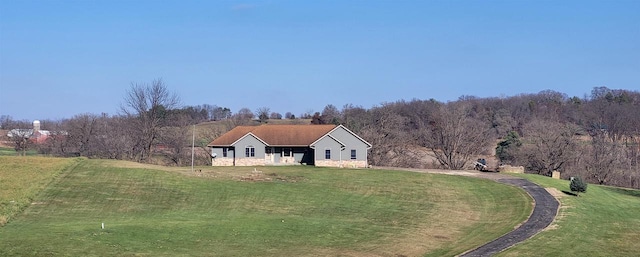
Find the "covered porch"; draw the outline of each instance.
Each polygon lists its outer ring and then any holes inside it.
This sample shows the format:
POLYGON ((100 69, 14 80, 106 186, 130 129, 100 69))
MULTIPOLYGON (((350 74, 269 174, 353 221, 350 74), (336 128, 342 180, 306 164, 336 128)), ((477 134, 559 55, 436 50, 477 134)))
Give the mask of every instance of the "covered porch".
POLYGON ((265 148, 265 164, 270 165, 293 165, 297 164, 310 165, 314 165, 314 150, 308 147, 282 146, 277 147, 267 146, 265 148))

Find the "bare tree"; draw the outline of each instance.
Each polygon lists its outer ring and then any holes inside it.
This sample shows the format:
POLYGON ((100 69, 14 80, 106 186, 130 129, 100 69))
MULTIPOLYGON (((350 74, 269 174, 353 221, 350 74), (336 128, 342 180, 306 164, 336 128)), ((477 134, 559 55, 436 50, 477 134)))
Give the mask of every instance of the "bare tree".
POLYGON ((135 134, 135 128, 132 128, 131 124, 135 122, 133 117, 119 116, 109 117, 102 115, 99 126, 103 129, 96 140, 96 148, 100 150, 95 151, 99 157, 113 159, 133 159, 136 155, 134 147, 136 143, 134 140, 135 134))
POLYGON ((554 170, 560 171, 573 160, 577 152, 577 143, 574 137, 576 131, 576 127, 569 124, 565 124, 553 121, 541 120, 534 120, 524 127, 524 142, 518 157, 518 163, 522 163, 530 170, 540 174, 550 176, 554 170))
POLYGON ((340 117, 341 115, 339 110, 334 105, 330 104, 326 106, 325 106, 322 112, 322 119, 325 123, 332 124, 340 124, 340 117))
POLYGON ((321 124, 326 124, 325 120, 323 118, 320 113, 321 112, 315 112, 313 116, 311 118, 311 123, 316 125, 321 124))
POLYGON ((263 123, 267 121, 269 119, 270 109, 269 107, 261 107, 257 109, 255 115, 257 116, 261 123, 263 123))
POLYGON ((67 139, 68 144, 75 146, 80 156, 90 156, 92 155, 91 151, 92 149, 91 145, 97 136, 98 130, 98 120, 99 116, 92 114, 79 114, 68 120, 63 123, 65 123, 64 127, 68 134, 67 139))
POLYGON ((567 101, 568 97, 566 94, 551 90, 545 90, 531 96, 534 104, 533 113, 538 117, 547 120, 559 121, 562 118, 563 106, 567 101))
POLYGON ((36 147, 41 154, 53 155, 58 156, 78 156, 77 147, 69 143, 69 133, 65 129, 65 121, 49 121, 47 122, 49 130, 46 136, 46 140, 37 144, 36 143, 36 147))
POLYGON ((299 117, 299 118, 304 119, 311 119, 314 113, 316 113, 312 110, 314 109, 307 109, 305 112, 300 114, 299 117))
POLYGON ((228 108, 224 107, 220 107, 216 105, 211 106, 209 105, 204 105, 207 110, 208 110, 210 119, 213 120, 222 120, 227 119, 231 117, 231 110, 228 108))
POLYGON ((140 162, 143 161, 149 161, 152 147, 159 135, 159 131, 165 120, 166 110, 175 108, 179 103, 179 98, 174 94, 169 92, 162 80, 158 79, 149 84, 144 84, 132 83, 130 90, 127 93, 124 100, 124 105, 120 108, 127 117, 131 117, 133 124, 131 132, 133 132, 134 148, 135 159, 140 162))
POLYGON ((640 94, 621 90, 612 90, 605 87, 597 87, 592 92, 592 98, 585 111, 586 121, 589 126, 587 129, 595 133, 601 130, 607 131, 607 136, 615 141, 627 139, 638 135, 638 124, 640 124, 640 112, 637 111, 640 106, 640 94))
POLYGON ((290 112, 286 112, 284 117, 286 118, 284 119, 294 119, 296 118, 294 114, 290 112))
POLYGON ((0 115, 0 129, 15 129, 17 124, 16 124, 17 122, 9 115, 0 115))
POLYGON ((31 139, 34 133, 34 129, 28 129, 33 125, 28 121, 24 120, 20 121, 13 120, 10 116, 3 116, 3 125, 3 129, 9 130, 6 135, 11 143, 12 143, 16 152, 21 155, 26 155, 26 151, 34 145, 31 139))
POLYGON ((381 166, 410 167, 416 164, 415 160, 410 160, 410 155, 407 154, 410 136, 404 129, 407 122, 406 118, 394 112, 390 106, 374 107, 370 110, 371 114, 368 120, 360 132, 364 139, 371 143, 373 147, 370 151, 369 160, 372 165, 381 166))
POLYGON ((470 110, 468 104, 461 102, 456 102, 441 106, 437 113, 426 138, 427 146, 432 151, 439 163, 448 169, 463 169, 473 156, 483 152, 487 147, 491 140, 489 125, 477 119, 470 117, 470 110))
POLYGON ((33 134, 33 130, 27 129, 13 129, 8 132, 7 136, 11 139, 10 140, 14 145, 15 151, 21 155, 26 155, 26 151, 34 145, 30 138, 33 134))
POLYGON ((196 141, 195 143, 198 148, 199 146, 200 151, 197 151, 202 154, 196 154, 196 163, 202 164, 211 165, 211 161, 212 161, 208 144, 221 135, 226 131, 219 126, 199 126, 196 131, 196 141))
POLYGON ((231 122, 225 124, 227 124, 228 125, 227 130, 230 130, 236 126, 246 125, 250 123, 254 117, 254 114, 250 109, 246 108, 241 108, 236 114, 232 115, 231 122))
POLYGON ((342 120, 343 124, 351 130, 356 133, 360 133, 360 132, 368 123, 370 119, 370 112, 366 109, 360 106, 355 106, 351 104, 345 104, 342 109, 342 120))
POLYGON ((250 120, 254 118, 255 116, 251 110, 247 108, 241 108, 237 113, 235 116, 237 116, 241 119, 246 120, 250 120))
POLYGON ((587 155, 585 169, 590 177, 597 181, 600 184, 606 184, 612 179, 617 179, 620 171, 624 168, 625 154, 623 146, 619 142, 611 140, 606 136, 604 132, 602 132, 592 137, 590 150, 587 155))
POLYGON ((623 186, 635 188, 640 188, 640 147, 636 147, 640 144, 640 138, 635 138, 635 147, 631 146, 626 148, 626 155, 627 160, 626 165, 627 166, 625 170, 627 171, 623 178, 624 184, 620 184, 620 186, 623 186))
POLYGON ((194 132, 188 122, 188 117, 183 115, 181 116, 174 117, 174 126, 170 126, 162 127, 160 130, 158 141, 165 149, 162 150, 163 155, 172 162, 171 163, 177 166, 183 166, 190 157, 190 153, 191 137, 194 132))
POLYGON ((282 114, 276 112, 272 112, 269 116, 269 119, 282 119, 282 114))

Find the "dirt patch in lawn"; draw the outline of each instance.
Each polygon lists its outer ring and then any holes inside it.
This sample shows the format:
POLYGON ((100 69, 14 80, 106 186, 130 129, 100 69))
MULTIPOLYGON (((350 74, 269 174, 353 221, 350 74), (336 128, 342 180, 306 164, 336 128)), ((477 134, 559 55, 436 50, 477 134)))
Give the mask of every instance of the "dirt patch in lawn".
POLYGON ((549 193, 557 199, 559 199, 565 195, 564 193, 559 190, 555 188, 545 188, 549 193))

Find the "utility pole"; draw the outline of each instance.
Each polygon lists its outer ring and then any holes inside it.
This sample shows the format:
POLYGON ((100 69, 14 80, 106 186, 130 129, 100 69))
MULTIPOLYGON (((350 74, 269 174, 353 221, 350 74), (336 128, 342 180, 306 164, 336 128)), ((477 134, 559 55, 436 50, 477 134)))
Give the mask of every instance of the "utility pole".
POLYGON ((192 142, 192 154, 191 167, 191 171, 194 172, 194 160, 195 138, 195 125, 193 125, 192 142))

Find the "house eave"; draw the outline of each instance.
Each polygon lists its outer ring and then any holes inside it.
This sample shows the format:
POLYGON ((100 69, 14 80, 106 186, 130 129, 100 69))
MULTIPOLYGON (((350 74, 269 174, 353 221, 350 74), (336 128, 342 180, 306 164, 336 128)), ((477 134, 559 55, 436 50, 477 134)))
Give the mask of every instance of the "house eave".
POLYGON ((207 145, 207 147, 213 147, 211 148, 216 147, 232 147, 232 145, 207 145))
POLYGON ((311 147, 308 145, 266 145, 269 147, 311 147))

